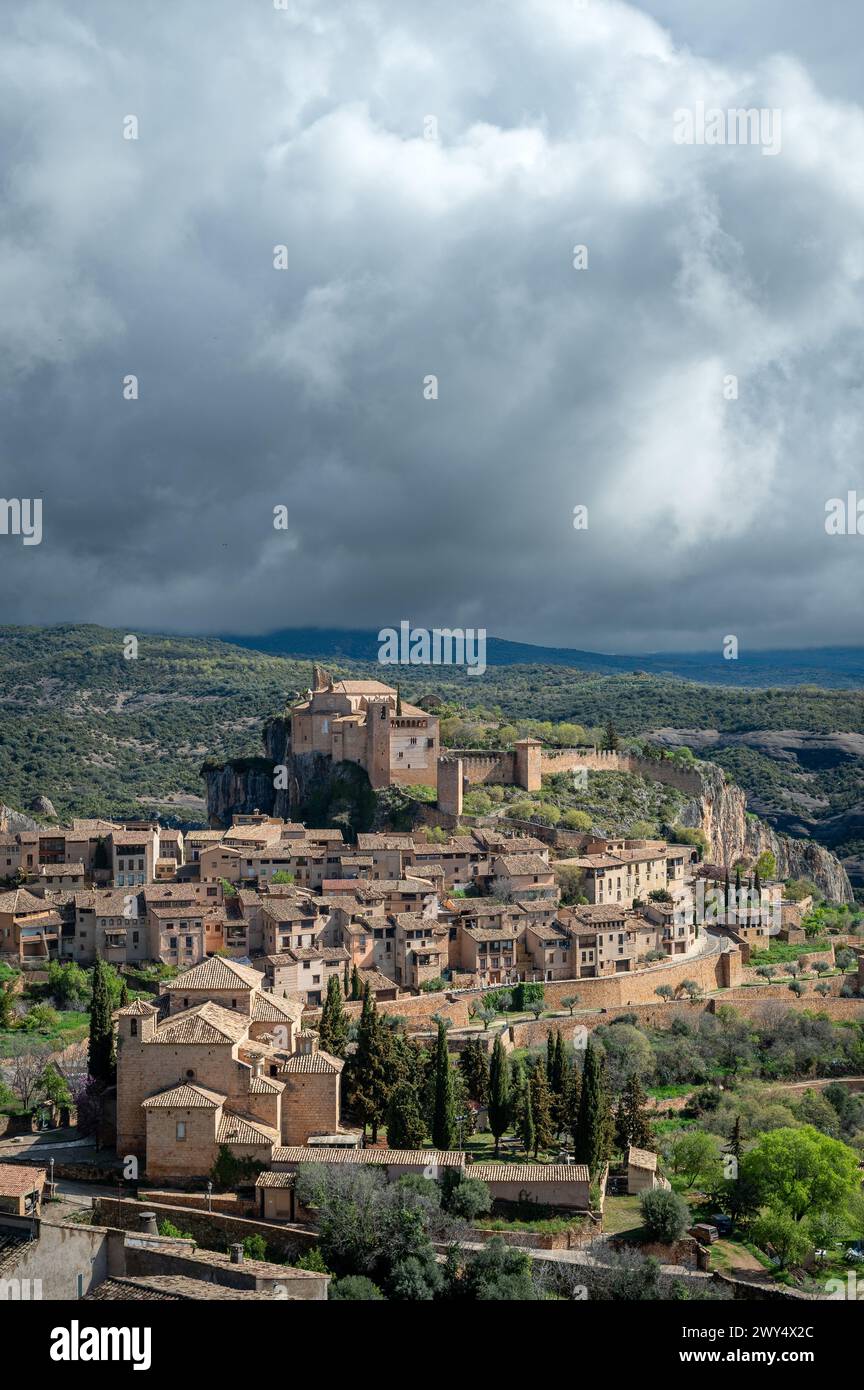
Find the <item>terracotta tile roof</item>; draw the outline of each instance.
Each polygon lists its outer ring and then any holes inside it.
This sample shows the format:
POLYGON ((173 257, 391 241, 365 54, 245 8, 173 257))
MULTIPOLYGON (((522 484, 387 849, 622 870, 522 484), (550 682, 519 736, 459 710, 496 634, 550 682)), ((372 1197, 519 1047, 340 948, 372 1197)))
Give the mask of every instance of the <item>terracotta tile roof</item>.
POLYGON ((630 1146, 628 1150, 627 1159, 628 1164, 648 1170, 653 1171, 657 1170, 658 1157, 656 1153, 630 1146))
POLYGON ((239 964, 225 957, 214 956, 209 958, 168 982, 166 986, 166 990, 182 992, 200 990, 210 990, 225 991, 254 989, 259 987, 263 981, 263 974, 250 967, 239 964))
POLYGON ((533 1182, 580 1183, 589 1184, 590 1178, 588 1167, 580 1164, 555 1164, 505 1163, 486 1162, 472 1164, 467 1171, 470 1176, 486 1182, 510 1182, 529 1183, 533 1182))
POLYGON ((203 1004, 167 1019, 155 1028, 153 1037, 145 1040, 145 1045, 187 1044, 223 1044, 237 1042, 244 1038, 248 1030, 249 1021, 247 1017, 223 1008, 209 1000, 203 1004))
MULTIPOLYGON (((430 1167, 465 1167, 465 1154, 460 1151, 406 1150, 372 1147, 363 1149, 351 1148, 320 1148, 316 1146, 277 1146, 273 1151, 272 1162, 296 1164, 304 1163, 417 1166, 421 1168, 430 1167)), ((494 1165, 508 1167, 511 1165, 494 1165)))
POLYGON ((26 1247, 36 1244, 29 1229, 25 1230, 5 1228, 0 1228, 0 1277, 12 1273, 25 1253, 26 1247))
POLYGON ((314 918, 316 914, 308 903, 286 902, 268 898, 262 902, 263 914, 274 922, 290 922, 314 918))
POLYGON ((513 854, 499 855, 495 858, 494 867, 496 872, 503 872, 508 875, 550 875, 552 871, 551 867, 539 854, 530 853, 526 854, 513 854))
MULTIPOLYGON (((256 1188, 280 1188, 285 1189, 293 1187, 295 1182, 295 1174, 286 1172, 262 1172, 256 1180, 256 1188)), ((281 1151, 275 1149, 273 1153, 281 1151)))
POLYGON ((301 1000, 283 999, 271 994, 256 991, 253 1001, 251 1021, 256 1022, 268 1022, 279 1023, 285 1020, 297 1021, 301 1018, 304 1006, 301 1000))
POLYGON ((17 1197, 24 1196, 43 1186, 46 1179, 46 1170, 42 1168, 37 1168, 24 1165, 10 1164, 0 1164, 0 1196, 9 1197, 17 1197))
POLYGON ((138 999, 125 1006, 117 1010, 117 1016, 146 1016, 152 1014, 158 1014, 159 1010, 156 1006, 143 1000, 138 999))
POLYGON ((26 914, 47 911, 46 901, 31 894, 25 888, 18 888, 0 894, 0 912, 16 914, 26 914))
POLYGON ((284 1084, 268 1078, 258 1076, 254 1076, 250 1079, 249 1086, 249 1093, 254 1095, 261 1094, 280 1094, 284 1089, 284 1084))
POLYGON ((194 1084, 183 1083, 146 1099, 142 1103, 142 1108, 149 1109, 198 1108, 215 1109, 224 1104, 227 1098, 225 1095, 209 1090, 194 1084))
POLYGON ((246 1117, 225 1113, 222 1118, 217 1135, 217 1143, 229 1145, 246 1145, 277 1144, 279 1139, 278 1131, 246 1117))
POLYGON ((311 1053, 301 1053, 295 1054, 286 1060, 280 1068, 280 1074, 311 1074, 341 1072, 344 1066, 344 1061, 322 1050, 311 1053))
POLYGON ((236 1300, 272 1301, 273 1293, 245 1288, 238 1288, 217 1284, 213 1281, 178 1275, 150 1275, 152 1276, 114 1277, 105 1280, 84 1297, 83 1301, 211 1301, 236 1300))

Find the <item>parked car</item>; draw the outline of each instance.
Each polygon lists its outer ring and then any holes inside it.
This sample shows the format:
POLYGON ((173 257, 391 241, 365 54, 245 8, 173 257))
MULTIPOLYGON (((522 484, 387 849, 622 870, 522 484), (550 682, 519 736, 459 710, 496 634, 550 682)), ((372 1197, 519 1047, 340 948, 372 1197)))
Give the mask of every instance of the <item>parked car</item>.
POLYGON ((730 1216, 722 1214, 712 1214, 710 1221, 717 1229, 720 1234, 724 1236, 730 1234, 733 1228, 733 1222, 730 1216))

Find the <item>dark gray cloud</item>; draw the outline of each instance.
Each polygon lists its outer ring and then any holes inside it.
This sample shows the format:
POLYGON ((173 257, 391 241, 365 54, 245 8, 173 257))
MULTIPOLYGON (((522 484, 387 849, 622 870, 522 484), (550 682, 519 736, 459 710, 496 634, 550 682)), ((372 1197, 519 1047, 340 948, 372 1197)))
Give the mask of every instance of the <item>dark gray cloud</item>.
POLYGON ((825 500, 864 485, 861 434, 864 114, 856 103, 851 54, 863 27, 855 4, 775 4, 518 0, 507 6, 380 4, 199 0, 119 6, 111 0, 9 7, 0 14, 0 129, 5 173, 0 231, 0 367, 3 389, 0 495, 43 498, 43 544, 0 536, 4 621, 94 621, 136 628, 245 633, 292 625, 375 626, 392 622, 480 626, 507 638, 607 649, 712 648, 733 632, 749 647, 858 642, 863 537, 825 535, 825 500), (673 114, 696 106, 780 108, 783 146, 775 158, 754 147, 676 145, 673 114), (575 505, 589 506, 588 531, 572 529, 575 505), (139 400, 122 399, 125 375, 139 377, 139 400), (588 246, 588 269, 572 268, 573 245, 588 246), (288 506, 288 530, 273 529, 273 507, 288 506), (138 117, 139 139, 122 138, 126 116, 138 117), (273 269, 273 247, 285 244, 288 269, 273 269), (424 400, 423 381, 438 376, 438 400, 424 400), (724 379, 738 376, 738 400, 724 399, 724 379))

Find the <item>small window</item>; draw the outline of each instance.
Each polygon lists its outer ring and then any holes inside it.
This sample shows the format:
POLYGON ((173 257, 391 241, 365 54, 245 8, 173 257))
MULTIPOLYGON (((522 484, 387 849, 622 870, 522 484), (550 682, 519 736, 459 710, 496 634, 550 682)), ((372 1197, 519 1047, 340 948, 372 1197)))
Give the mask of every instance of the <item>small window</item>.
POLYGON ((231 1003, 232 1010, 237 1008, 237 1002, 236 998, 232 998, 231 1003))
POLYGON ((130 1022, 130 1037, 138 1037, 138 1021, 136 1018, 132 1018, 130 1022))
POLYGON ((179 1143, 185 1141, 186 1137, 186 1121, 177 1121, 176 1126, 176 1139, 179 1143))

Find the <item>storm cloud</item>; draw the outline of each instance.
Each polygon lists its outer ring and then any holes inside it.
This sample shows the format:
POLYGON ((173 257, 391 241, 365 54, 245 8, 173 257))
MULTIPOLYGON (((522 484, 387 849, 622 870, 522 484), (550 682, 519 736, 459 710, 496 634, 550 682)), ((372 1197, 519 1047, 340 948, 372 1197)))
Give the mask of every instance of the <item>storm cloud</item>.
POLYGON ((43 501, 41 545, 0 534, 2 622, 86 621, 167 631, 249 633, 290 626, 376 627, 398 623, 483 627, 501 637, 610 651, 718 647, 727 633, 750 647, 858 642, 864 536, 826 534, 825 502, 864 485, 862 458, 862 281, 864 277, 864 112, 854 99, 864 25, 856 4, 711 5, 520 0, 494 5, 243 0, 33 2, 0 11, 0 133, 4 166, 0 220, 0 494, 43 501), (772 158, 755 145, 675 143, 675 112, 763 107, 782 114, 782 149, 772 158), (588 529, 573 529, 575 506, 588 507, 588 529), (127 377, 137 377, 138 399, 124 398, 127 377))

